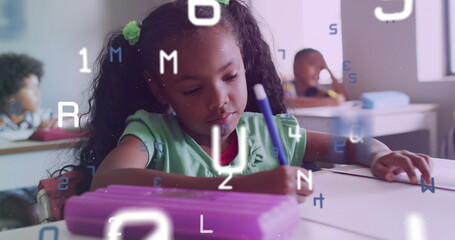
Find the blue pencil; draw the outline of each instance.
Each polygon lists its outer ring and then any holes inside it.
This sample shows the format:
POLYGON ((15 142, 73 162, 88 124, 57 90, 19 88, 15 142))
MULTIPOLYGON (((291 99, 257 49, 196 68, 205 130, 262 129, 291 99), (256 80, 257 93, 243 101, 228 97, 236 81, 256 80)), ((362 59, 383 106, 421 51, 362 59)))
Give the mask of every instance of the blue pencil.
POLYGON ((257 84, 254 86, 254 90, 260 109, 264 116, 266 123, 268 129, 271 136, 272 142, 274 146, 278 151, 278 159, 281 165, 288 165, 284 150, 273 119, 272 111, 270 106, 269 101, 262 85, 263 84, 257 84))

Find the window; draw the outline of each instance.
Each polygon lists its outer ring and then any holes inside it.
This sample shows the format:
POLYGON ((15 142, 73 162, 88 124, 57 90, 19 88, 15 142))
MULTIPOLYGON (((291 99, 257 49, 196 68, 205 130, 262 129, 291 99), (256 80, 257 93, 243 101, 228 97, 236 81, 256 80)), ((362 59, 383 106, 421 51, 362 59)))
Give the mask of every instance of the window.
POLYGON ((416 50, 417 58, 417 75, 419 81, 455 81, 455 3, 451 0, 433 0, 431 1, 415 1, 416 50))
POLYGON ((447 48, 447 64, 448 68, 447 75, 455 75, 455 2, 449 0, 445 0, 445 4, 446 14, 445 12, 446 20, 446 30, 447 42, 446 40, 447 48))

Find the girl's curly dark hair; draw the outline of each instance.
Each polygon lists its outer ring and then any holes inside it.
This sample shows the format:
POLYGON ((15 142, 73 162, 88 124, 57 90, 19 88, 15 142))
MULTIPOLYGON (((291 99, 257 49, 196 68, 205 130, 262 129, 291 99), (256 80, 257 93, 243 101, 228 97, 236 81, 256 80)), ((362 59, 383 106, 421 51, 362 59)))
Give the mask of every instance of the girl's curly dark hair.
POLYGON ((5 112, 6 108, 8 104, 8 99, 19 91, 23 86, 23 80, 31 74, 33 74, 37 76, 40 81, 43 74, 43 63, 25 54, 6 53, 0 55, 0 112, 5 112))
MULTIPOLYGON (((194 25, 188 20, 187 0, 177 0, 177 1, 160 6, 146 17, 141 24, 141 32, 139 42, 132 46, 126 41, 120 31, 115 31, 108 36, 104 47, 97 60, 99 67, 96 71, 96 75, 92 84, 93 92, 89 100, 89 109, 88 114, 90 119, 89 126, 91 133, 78 150, 78 158, 75 165, 69 165, 84 175, 83 180, 77 185, 76 193, 80 194, 89 190, 92 178, 90 166, 98 167, 109 152, 114 148, 125 127, 126 118, 140 109, 155 113, 164 113, 169 110, 169 106, 160 104, 151 93, 143 75, 144 70, 148 71, 154 79, 159 79, 159 54, 160 46, 165 39, 182 37, 183 32, 194 31, 202 27, 194 25), (122 61, 118 60, 118 55, 113 54, 113 59, 111 63, 110 48, 116 50, 121 47, 122 61)), ((254 112, 260 112, 252 87, 259 82, 263 85, 269 98, 273 114, 285 113, 286 109, 282 101, 283 92, 280 80, 273 63, 269 47, 264 40, 257 24, 246 4, 239 0, 231 0, 227 6, 221 4, 221 19, 217 25, 228 28, 236 38, 240 48, 246 71, 248 98, 245 111, 254 112)), ((208 7, 198 7, 195 14, 199 18, 207 18, 213 16, 213 9, 208 7)))

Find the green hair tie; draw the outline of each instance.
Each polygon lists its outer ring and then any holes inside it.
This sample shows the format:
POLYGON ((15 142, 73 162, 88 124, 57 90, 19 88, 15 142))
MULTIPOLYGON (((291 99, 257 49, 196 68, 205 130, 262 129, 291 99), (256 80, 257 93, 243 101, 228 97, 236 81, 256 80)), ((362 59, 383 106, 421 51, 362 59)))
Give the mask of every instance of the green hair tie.
POLYGON ((124 38, 128 41, 130 45, 135 45, 139 40, 140 32, 141 30, 137 22, 135 21, 130 21, 123 29, 123 34, 124 38))
POLYGON ((227 6, 229 4, 230 0, 218 0, 219 2, 227 6))

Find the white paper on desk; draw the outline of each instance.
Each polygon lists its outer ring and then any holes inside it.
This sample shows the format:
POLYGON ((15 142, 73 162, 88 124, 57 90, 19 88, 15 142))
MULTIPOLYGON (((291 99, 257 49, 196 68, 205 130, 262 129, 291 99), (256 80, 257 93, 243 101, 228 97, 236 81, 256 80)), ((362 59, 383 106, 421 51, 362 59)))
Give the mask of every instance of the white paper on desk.
MULTIPOLYGON (((433 159, 433 167, 432 176, 434 179, 434 184, 435 188, 443 189, 448 190, 455 191, 455 172, 448 171, 451 169, 455 169, 455 160, 437 159, 433 159)), ((353 168, 353 166, 349 166, 336 169, 325 169, 337 173, 353 175, 373 178, 377 178, 372 174, 370 169, 360 166, 353 168)), ((409 179, 406 173, 401 173, 395 176, 395 181, 405 183, 410 183, 409 179)), ((419 180, 421 175, 420 171, 416 169, 415 171, 417 176, 419 180)))
POLYGON ((26 130, 10 130, 2 132, 0 132, 0 137, 11 141, 17 141, 28 140, 31 135, 37 130, 35 129, 28 129, 26 130))

